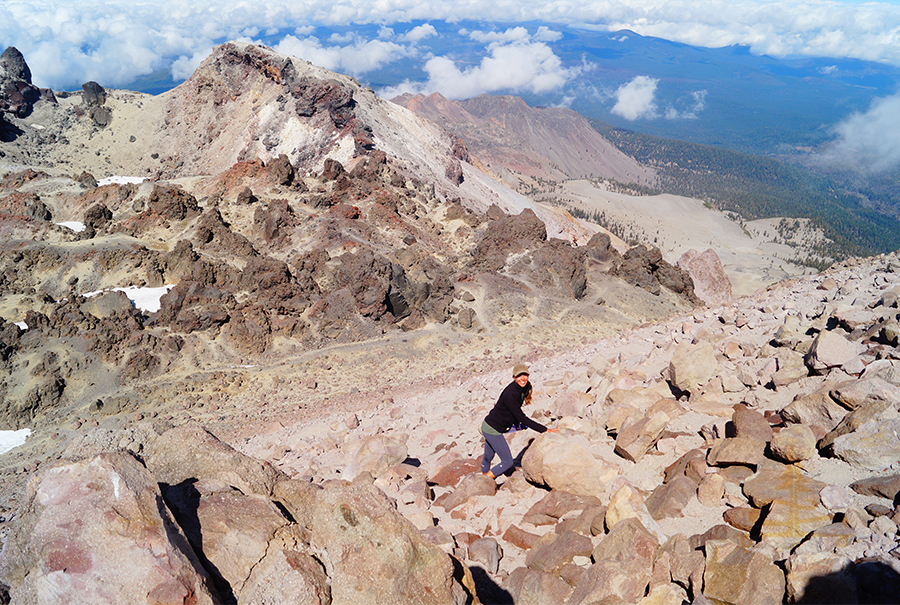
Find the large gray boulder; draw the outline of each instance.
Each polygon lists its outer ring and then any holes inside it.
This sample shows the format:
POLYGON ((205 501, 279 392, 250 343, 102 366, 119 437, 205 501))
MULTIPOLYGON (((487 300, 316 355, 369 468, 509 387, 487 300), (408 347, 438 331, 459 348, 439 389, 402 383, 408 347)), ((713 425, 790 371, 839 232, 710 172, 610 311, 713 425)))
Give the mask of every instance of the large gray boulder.
POLYGON ((207 480, 234 487, 243 493, 270 496, 277 481, 286 479, 285 475, 268 463, 244 455, 219 440, 197 423, 191 423, 167 430, 149 445, 145 460, 147 467, 160 483, 174 486, 189 480, 207 480))

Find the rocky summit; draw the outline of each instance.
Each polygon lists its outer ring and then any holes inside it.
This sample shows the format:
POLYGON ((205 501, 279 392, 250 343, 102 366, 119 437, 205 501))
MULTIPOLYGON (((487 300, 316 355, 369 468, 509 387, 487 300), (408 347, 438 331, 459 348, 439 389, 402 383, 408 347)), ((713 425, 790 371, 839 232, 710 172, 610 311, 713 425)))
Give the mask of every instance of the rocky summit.
MULTIPOLYGON (((0 455, 0 603, 613 604, 890 603, 900 594, 900 255, 853 260, 734 299, 715 252, 694 252, 674 264, 653 247, 624 245, 607 234, 511 192, 483 171, 462 140, 340 76, 256 46, 220 46, 187 83, 156 98, 86 84, 79 93, 26 93, 5 96, 0 183, 0 429, 32 429, 25 444, 0 455), (481 424, 519 361, 529 364, 536 394, 526 413, 559 432, 516 431, 507 436, 517 467, 496 481, 480 474, 481 424), (139 302, 135 289, 156 291, 154 303, 139 302)), ((5 51, 1 62, 4 90, 30 91, 30 72, 19 52, 5 51)))

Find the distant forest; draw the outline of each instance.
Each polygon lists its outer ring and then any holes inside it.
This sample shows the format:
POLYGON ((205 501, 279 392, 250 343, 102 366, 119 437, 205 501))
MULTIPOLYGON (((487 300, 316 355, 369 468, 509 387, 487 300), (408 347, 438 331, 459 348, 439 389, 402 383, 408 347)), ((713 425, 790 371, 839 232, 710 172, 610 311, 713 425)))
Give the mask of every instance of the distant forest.
POLYGON ((746 220, 778 217, 810 219, 815 226, 821 228, 830 242, 820 244, 810 252, 840 260, 852 256, 867 256, 900 250, 900 220, 877 211, 871 206, 878 205, 885 212, 889 206, 870 201, 861 187, 848 189, 848 184, 775 159, 735 152, 715 147, 649 136, 592 120, 593 127, 625 153, 658 171, 659 178, 655 193, 664 192, 703 200, 721 211, 732 212, 746 220))

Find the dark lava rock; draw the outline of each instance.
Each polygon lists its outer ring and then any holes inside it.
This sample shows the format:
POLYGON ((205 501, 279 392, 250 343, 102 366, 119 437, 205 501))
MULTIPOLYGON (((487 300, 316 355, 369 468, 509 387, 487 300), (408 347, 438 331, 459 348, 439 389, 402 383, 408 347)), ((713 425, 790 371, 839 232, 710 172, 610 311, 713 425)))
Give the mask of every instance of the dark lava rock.
POLYGON ((31 85, 32 81, 32 75, 22 53, 16 47, 7 47, 0 57, 0 68, 4 73, 5 77, 14 80, 23 81, 31 85))
POLYGON ((606 233, 599 232, 593 235, 584 248, 588 259, 601 263, 606 263, 611 261, 615 263, 621 262, 622 256, 612 245, 610 236, 606 233))
POLYGON ((244 187, 238 194, 235 202, 239 205, 250 205, 255 203, 260 200, 253 194, 251 189, 248 187, 244 187))
POLYGON ((0 114, 8 112, 20 118, 27 117, 32 112, 34 104, 41 99, 41 91, 31 83, 31 73, 20 51, 13 47, 7 47, 0 57, 0 114))
POLYGON ((164 185, 155 185, 148 201, 148 208, 151 213, 173 220, 181 220, 200 213, 200 209, 195 197, 179 187, 164 185))
POLYGON ((83 219, 86 227, 96 230, 101 230, 112 220, 113 214, 105 205, 97 203, 91 206, 85 211, 83 219))
POLYGON ((472 267, 484 271, 498 271, 503 268, 509 255, 539 248, 547 239, 546 228, 543 222, 529 208, 514 216, 504 215, 493 220, 487 225, 487 229, 477 245, 472 262, 472 267))
POLYGON ((287 200, 271 200, 265 208, 260 206, 256 208, 253 219, 255 230, 267 243, 280 245, 289 243, 291 230, 299 224, 300 220, 287 200))
POLYGON ((89 107, 99 106, 105 104, 107 94, 105 89, 95 81, 90 81, 82 84, 82 100, 83 104, 89 107))
POLYGON ((550 239, 533 254, 533 266, 528 273, 539 285, 556 288, 578 299, 583 296, 587 285, 585 262, 586 254, 583 249, 574 247, 564 240, 556 239, 550 239))
POLYGON ((345 172, 343 165, 338 161, 331 158, 327 158, 324 163, 323 172, 321 176, 322 180, 327 181, 336 180, 338 176, 339 176, 345 172))
POLYGON ((102 106, 91 107, 89 114, 95 125, 101 128, 104 128, 112 122, 112 112, 108 107, 102 106))
POLYGON ((180 282, 160 299, 160 309, 151 320, 155 324, 168 326, 179 332, 190 333, 196 330, 214 330, 228 322, 231 310, 237 306, 234 296, 228 291, 194 281, 185 280, 180 282))
POLYGON ((276 185, 286 186, 291 185, 295 177, 295 170, 286 154, 282 154, 271 160, 266 166, 273 180, 276 185))
POLYGON ((693 291, 693 283, 687 272, 672 265, 663 259, 661 253, 658 248, 639 245, 628 250, 623 257, 608 273, 613 276, 618 277, 631 285, 640 287, 655 295, 660 295, 660 287, 665 287, 671 291, 682 296, 693 304, 702 304, 693 291))

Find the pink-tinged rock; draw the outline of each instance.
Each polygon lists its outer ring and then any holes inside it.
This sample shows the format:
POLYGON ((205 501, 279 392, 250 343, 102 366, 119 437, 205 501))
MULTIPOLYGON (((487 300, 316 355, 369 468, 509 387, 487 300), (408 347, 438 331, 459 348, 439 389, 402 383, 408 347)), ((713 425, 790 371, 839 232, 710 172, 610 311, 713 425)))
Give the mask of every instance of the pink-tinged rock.
POLYGON ((831 512, 842 512, 852 505, 850 488, 830 485, 823 488, 819 493, 820 501, 825 508, 831 512))
POLYGON ((829 431, 818 443, 818 447, 827 453, 831 453, 835 441, 840 437, 845 436, 858 430, 864 425, 871 423, 879 423, 894 420, 900 417, 896 408, 897 403, 887 400, 878 400, 856 409, 848 413, 833 430, 829 431))
POLYGON ((515 525, 511 525, 502 536, 503 541, 508 544, 511 544, 523 550, 528 550, 540 539, 539 535, 528 532, 520 528, 515 525))
POLYGON ((858 468, 873 471, 884 471, 900 460, 900 419, 887 421, 866 423, 853 432, 836 438, 832 445, 832 450, 835 456, 858 468))
POLYGON ((866 495, 876 496, 889 499, 893 501, 900 492, 900 474, 893 474, 880 477, 874 477, 857 481, 850 485, 851 489, 859 494, 866 495))
POLYGON ((785 586, 785 578, 783 573, 768 556, 760 552, 741 547, 730 541, 711 540, 705 543, 706 561, 703 595, 714 603, 733 605, 780 605, 783 601, 785 586))
POLYGON ((475 563, 480 563, 490 574, 496 574, 503 554, 499 544, 494 538, 486 537, 474 540, 468 547, 468 559, 475 563))
POLYGON ((648 451, 656 444, 668 425, 670 418, 665 412, 658 412, 650 415, 628 425, 618 432, 615 443, 614 451, 624 458, 633 462, 639 462, 648 451))
POLYGON ((554 525, 564 516, 571 512, 599 506, 601 501, 595 497, 578 495, 558 490, 552 490, 543 498, 532 506, 523 516, 522 521, 536 526, 545 525, 554 525))
POLYGON ((857 357, 859 350, 857 344, 848 340, 837 331, 823 331, 818 334, 805 358, 806 363, 813 371, 821 372, 844 365, 857 357))
POLYGON ((456 485, 463 477, 473 473, 480 472, 480 467, 477 460, 469 458, 461 458, 450 462, 439 468, 430 479, 430 482, 443 487, 451 487, 456 485))
POLYGON ((212 486, 203 481, 167 489, 164 494, 175 516, 196 552, 200 552, 211 565, 211 574, 220 594, 238 594, 254 568, 266 554, 271 540, 277 531, 288 524, 288 520, 269 499, 261 496, 245 495, 226 486, 212 486))
POLYGON ((668 381, 682 391, 695 393, 710 380, 719 373, 720 367, 713 347, 707 340, 696 344, 686 344, 677 346, 667 371, 667 377, 668 381))
POLYGON ((658 550, 650 585, 651 589, 660 585, 669 585, 670 582, 674 582, 686 591, 689 600, 699 595, 701 590, 705 565, 705 558, 703 552, 694 549, 691 545, 689 539, 682 534, 677 534, 672 537, 658 550))
POLYGON ((400 603, 415 605, 440 605, 459 602, 461 586, 454 580, 454 566, 449 556, 423 538, 419 530, 398 513, 386 495, 372 485, 360 482, 349 485, 332 484, 315 493, 313 507, 300 517, 309 528, 310 545, 324 564, 330 581, 333 604, 385 605, 400 603))
POLYGON ((594 549, 591 539, 586 536, 574 532, 568 531, 561 534, 552 533, 544 535, 528 552, 526 559, 526 566, 543 572, 558 574, 561 568, 567 563, 571 563, 576 556, 589 557, 594 549))
POLYGON ((799 545, 793 551, 794 554, 811 554, 825 552, 836 552, 849 546, 856 540, 856 534, 855 530, 845 523, 841 522, 824 526, 815 530, 799 545))
POLYGON ((734 437, 757 439, 766 442, 772 440, 773 429, 762 413, 758 411, 749 409, 745 406, 736 406, 732 419, 735 432, 734 437))
POLYGON ((717 507, 721 505, 725 489, 725 480, 723 476, 718 473, 710 473, 703 478, 697 487, 697 497, 700 503, 708 507, 717 507))
POLYGON ((513 571, 503 583, 503 587, 513 597, 513 602, 525 605, 556 604, 563 603, 571 591, 569 584, 559 576, 526 567, 519 567, 513 571))
POLYGON ((196 556, 165 506, 156 481, 143 465, 126 453, 101 454, 79 462, 56 466, 40 473, 30 483, 27 503, 13 525, 0 566, 0 576, 9 585, 12 602, 21 605, 87 603, 94 605, 131 603, 210 604, 218 602, 196 556))
POLYGON ((724 521, 734 528, 750 533, 758 522, 761 515, 760 509, 745 507, 734 507, 726 510, 723 514, 724 521))
POLYGON ((636 489, 626 482, 613 493, 606 511, 605 520, 606 526, 611 530, 620 523, 628 519, 636 519, 641 523, 642 527, 651 532, 660 540, 665 539, 656 521, 651 515, 643 499, 636 489))
POLYGON ((593 557, 595 562, 581 578, 567 601, 567 605, 581 605, 606 602, 637 603, 645 594, 652 574, 653 564, 659 544, 658 540, 636 519, 626 519, 611 529, 594 550, 593 557))
POLYGON ((620 432, 626 427, 640 420, 644 415, 639 409, 633 406, 621 403, 617 403, 610 406, 607 410, 605 423, 607 432, 612 435, 620 432))
POLYGON ((803 507, 817 507, 820 501, 819 493, 827 484, 810 478, 795 466, 791 466, 763 468, 743 482, 743 489, 744 493, 755 507, 761 508, 777 499, 789 502, 794 502, 803 507))
POLYGON ((817 455, 815 435, 809 427, 801 424, 793 424, 781 429, 771 440, 770 447, 772 454, 778 459, 788 463, 793 463, 809 459, 817 455))
POLYGON ((713 466, 723 466, 734 465, 757 466, 764 458, 766 442, 760 439, 735 437, 716 440, 713 444, 707 456, 707 463, 713 466))
POLYGON ((468 475, 462 479, 454 490, 442 502, 442 506, 449 511, 461 505, 473 497, 478 496, 491 496, 495 494, 497 489, 495 480, 478 472, 468 475))
POLYGON ((683 516, 682 511, 687 505, 697 492, 697 483, 684 476, 678 476, 671 481, 658 486, 646 499, 645 503, 648 511, 653 519, 658 520, 683 516))
POLYGON ((285 527, 271 543, 267 554, 254 568, 239 594, 237 603, 256 603, 268 605, 293 605, 297 603, 312 605, 331 605, 331 592, 325 570, 321 563, 308 553, 302 552, 302 541, 285 527))
POLYGON ((677 476, 682 475, 686 476, 696 483, 699 483, 707 474, 706 451, 699 449, 693 449, 684 454, 683 456, 667 467, 664 471, 664 482, 668 482, 672 480, 677 476))
POLYGON ((691 249, 685 252, 676 263, 678 267, 688 272, 694 284, 694 293, 707 305, 715 306, 727 304, 732 298, 732 286, 722 266, 721 261, 714 250, 710 248, 701 253, 691 249))
POLYGON ((851 560, 845 556, 829 552, 806 553, 795 553, 786 561, 786 588, 789 601, 797 603, 858 603, 856 568, 851 560))
POLYGON ((195 422, 167 430, 149 445, 145 461, 147 467, 160 483, 177 485, 191 479, 208 480, 235 487, 245 494, 271 495, 275 482, 288 478, 271 465, 240 453, 218 439, 195 422))
POLYGON ((595 458, 590 452, 567 437, 556 433, 544 433, 539 435, 529 447, 522 459, 522 468, 527 479, 535 483, 546 485, 555 490, 560 490, 579 495, 601 498, 605 495, 607 486, 618 474, 618 470, 595 458))

